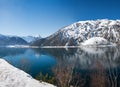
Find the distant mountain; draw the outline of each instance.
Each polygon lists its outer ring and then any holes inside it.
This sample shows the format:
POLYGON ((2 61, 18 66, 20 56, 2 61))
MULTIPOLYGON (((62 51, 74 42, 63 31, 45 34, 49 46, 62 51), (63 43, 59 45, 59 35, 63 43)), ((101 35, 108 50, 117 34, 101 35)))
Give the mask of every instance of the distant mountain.
MULTIPOLYGON (((77 46, 82 45, 80 44, 88 40, 91 38, 98 37, 100 37, 96 39, 103 38, 100 40, 105 40, 106 43, 106 40, 108 44, 108 42, 116 44, 120 44, 120 20, 113 20, 101 19, 103 20, 98 20, 92 21, 94 20, 86 21, 80 21, 72 24, 61 29, 52 35, 46 38, 35 41, 32 45, 43 46, 77 46)), ((98 40, 96 40, 94 39, 96 43, 96 45, 98 40)), ((100 43, 105 41, 99 41, 100 43)))
POLYGON ((28 44, 25 40, 17 36, 11 36, 1 35, 0 33, 0 46, 11 45, 24 45, 28 44))
POLYGON ((29 43, 31 43, 39 39, 41 39, 41 38, 40 34, 39 36, 24 36, 20 38, 22 38, 29 43))

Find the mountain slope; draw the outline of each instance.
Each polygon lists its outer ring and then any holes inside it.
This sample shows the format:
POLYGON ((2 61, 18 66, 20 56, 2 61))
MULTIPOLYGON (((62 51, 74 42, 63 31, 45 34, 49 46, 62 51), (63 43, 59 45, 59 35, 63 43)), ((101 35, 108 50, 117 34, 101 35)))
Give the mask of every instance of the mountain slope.
POLYGON ((15 36, 10 36, 0 35, 0 46, 11 45, 24 45, 28 44, 26 41, 19 37, 15 36))
POLYGON ((105 19, 101 20, 97 20, 93 21, 94 20, 88 21, 80 21, 63 28, 58 31, 52 35, 44 39, 46 40, 42 41, 39 40, 33 43, 32 45, 45 46, 72 46, 81 45, 81 43, 91 38, 95 37, 99 37, 103 38, 109 42, 117 44, 120 44, 120 20, 110 20, 105 19))
POLYGON ((39 39, 41 39, 41 36, 23 36, 25 37, 20 37, 22 38, 29 43, 30 43, 39 39))

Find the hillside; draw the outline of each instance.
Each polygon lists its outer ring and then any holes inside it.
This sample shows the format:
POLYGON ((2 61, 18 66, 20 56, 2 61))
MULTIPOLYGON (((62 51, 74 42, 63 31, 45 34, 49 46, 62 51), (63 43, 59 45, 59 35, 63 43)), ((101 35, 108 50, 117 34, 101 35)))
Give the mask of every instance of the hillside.
MULTIPOLYGON (((89 38, 100 37, 104 39, 101 39, 101 40, 105 39, 104 40, 110 43, 119 44, 120 44, 120 20, 111 20, 103 19, 101 20, 97 20, 81 21, 77 22, 63 28, 59 30, 50 36, 46 38, 35 41, 32 45, 43 46, 77 46, 81 45, 82 42, 86 42, 84 41, 91 39, 89 38)), ((101 42, 103 41, 99 41, 101 42)))
POLYGON ((24 45, 28 44, 26 41, 21 38, 16 36, 12 36, 0 35, 0 46, 11 45, 24 45))

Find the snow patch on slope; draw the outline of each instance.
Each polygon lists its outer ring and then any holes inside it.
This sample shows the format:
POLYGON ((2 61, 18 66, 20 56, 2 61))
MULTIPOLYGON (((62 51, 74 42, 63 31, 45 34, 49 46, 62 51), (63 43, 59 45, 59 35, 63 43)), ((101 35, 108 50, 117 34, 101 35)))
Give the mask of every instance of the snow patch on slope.
POLYGON ((111 43, 105 39, 101 37, 94 37, 92 38, 91 38, 81 43, 81 45, 88 46, 88 45, 91 46, 89 45, 93 46, 104 45, 112 45, 112 43, 111 43))

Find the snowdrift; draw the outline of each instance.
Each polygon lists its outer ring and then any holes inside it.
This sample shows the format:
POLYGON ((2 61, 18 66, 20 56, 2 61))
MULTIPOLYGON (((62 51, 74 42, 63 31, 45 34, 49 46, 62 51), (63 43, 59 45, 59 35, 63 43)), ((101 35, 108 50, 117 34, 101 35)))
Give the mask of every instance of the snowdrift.
POLYGON ((4 60, 2 59, 0 59, 0 87, 56 87, 52 85, 44 82, 40 82, 34 79, 28 74, 23 71, 16 68, 11 65, 4 60))

